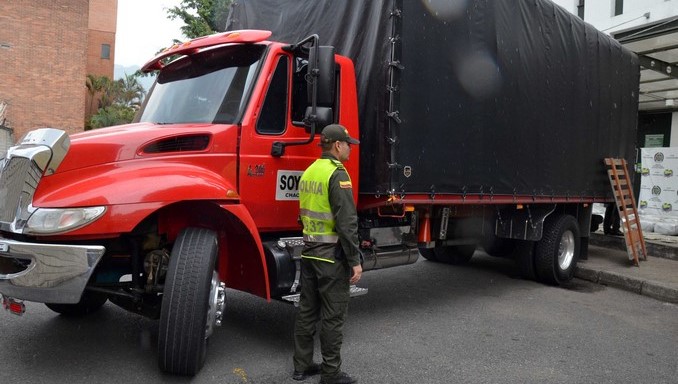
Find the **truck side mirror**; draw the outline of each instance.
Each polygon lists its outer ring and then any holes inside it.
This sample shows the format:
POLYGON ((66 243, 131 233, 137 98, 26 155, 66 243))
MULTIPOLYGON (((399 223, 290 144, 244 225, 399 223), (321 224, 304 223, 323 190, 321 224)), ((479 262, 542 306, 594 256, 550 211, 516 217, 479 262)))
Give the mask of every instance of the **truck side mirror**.
POLYGON ((307 85, 307 98, 310 104, 305 111, 304 124, 310 135, 308 139, 303 141, 283 142, 277 141, 272 144, 271 153, 272 157, 280 157, 284 155, 286 146, 309 144, 313 142, 315 135, 325 126, 334 122, 335 89, 336 75, 335 50, 333 46, 318 46, 318 35, 312 35, 296 44, 292 45, 287 48, 290 52, 304 52, 304 44, 312 43, 308 50, 307 85))
MULTIPOLYGON (((309 63, 308 67, 309 75, 313 75, 314 70, 317 75, 316 79, 317 83, 317 106, 320 107, 332 108, 334 106, 335 92, 335 86, 336 68, 334 56, 335 54, 335 48, 332 46, 315 46, 310 49, 309 56, 309 63)), ((312 87, 308 87, 308 100, 313 101, 312 87)))
MULTIPOLYGON (((334 123, 334 113, 332 107, 324 107, 318 106, 316 109, 315 119, 318 130, 320 130, 327 125, 334 123)), ((312 107, 306 107, 305 115, 308 120, 312 115, 312 107)), ((307 125, 306 131, 310 133, 311 127, 307 125)))

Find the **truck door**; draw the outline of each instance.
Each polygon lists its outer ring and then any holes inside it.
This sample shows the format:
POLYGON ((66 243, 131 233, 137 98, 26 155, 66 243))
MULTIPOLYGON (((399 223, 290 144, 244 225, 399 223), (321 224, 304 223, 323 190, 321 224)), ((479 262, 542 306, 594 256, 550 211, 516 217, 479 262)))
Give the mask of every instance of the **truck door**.
POLYGON ((284 156, 274 158, 270 153, 274 142, 292 142, 308 139, 309 134, 302 125, 294 125, 293 120, 299 115, 292 110, 305 110, 305 105, 293 108, 293 102, 306 104, 306 90, 302 74, 295 69, 299 64, 296 59, 282 51, 268 53, 272 60, 267 60, 260 77, 261 90, 253 93, 251 108, 243 122, 240 147, 239 188, 241 200, 248 208, 259 229, 265 231, 297 230, 301 228, 297 221, 298 213, 298 184, 303 171, 321 154, 316 140, 314 143, 286 147, 284 156), (294 100, 295 96, 304 100, 294 100))

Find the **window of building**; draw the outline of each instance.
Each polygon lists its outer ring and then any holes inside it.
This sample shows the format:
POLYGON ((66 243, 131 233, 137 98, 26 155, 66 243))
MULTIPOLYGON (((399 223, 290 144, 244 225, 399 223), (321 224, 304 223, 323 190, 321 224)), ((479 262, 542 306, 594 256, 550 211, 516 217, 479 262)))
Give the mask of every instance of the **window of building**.
POLYGON ((269 87, 256 128, 257 132, 263 134, 280 134, 284 132, 287 124, 288 88, 288 63, 289 59, 285 56, 282 56, 279 61, 269 87))
POLYGON ((584 20, 585 10, 585 0, 578 0, 577 11, 578 17, 579 17, 583 20, 584 20))
POLYGON ((104 59, 110 59, 110 44, 102 44, 101 47, 101 58, 104 59))
POLYGON ((623 0, 614 0, 614 16, 621 15, 623 12, 623 0))

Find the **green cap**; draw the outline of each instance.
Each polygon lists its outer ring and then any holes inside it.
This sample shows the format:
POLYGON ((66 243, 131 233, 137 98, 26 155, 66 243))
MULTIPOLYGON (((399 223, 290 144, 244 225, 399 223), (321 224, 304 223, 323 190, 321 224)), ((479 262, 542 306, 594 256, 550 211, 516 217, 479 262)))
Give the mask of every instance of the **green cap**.
POLYGON ((326 125, 321 134, 321 142, 325 143, 329 143, 337 141, 342 141, 347 142, 351 144, 360 144, 359 140, 350 137, 347 129, 341 125, 337 124, 326 125))

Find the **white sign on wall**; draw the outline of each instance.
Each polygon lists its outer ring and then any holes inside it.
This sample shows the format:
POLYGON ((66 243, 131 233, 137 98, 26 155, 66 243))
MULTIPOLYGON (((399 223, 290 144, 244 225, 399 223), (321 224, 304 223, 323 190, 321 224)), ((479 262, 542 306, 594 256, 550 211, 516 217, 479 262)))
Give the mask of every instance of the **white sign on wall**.
POLYGON ((641 175, 641 186, 638 201, 638 207, 643 214, 647 214, 665 217, 678 217, 678 147, 665 148, 641 148, 641 164, 640 169, 641 175))

